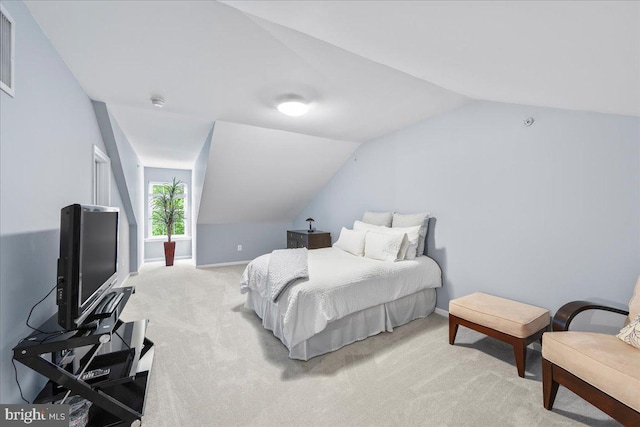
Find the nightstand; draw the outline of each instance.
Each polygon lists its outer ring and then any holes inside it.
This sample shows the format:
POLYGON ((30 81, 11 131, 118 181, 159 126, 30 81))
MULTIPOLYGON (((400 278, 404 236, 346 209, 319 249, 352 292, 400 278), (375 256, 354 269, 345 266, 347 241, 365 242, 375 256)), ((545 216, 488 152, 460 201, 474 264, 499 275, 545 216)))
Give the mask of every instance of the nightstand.
POLYGON ((298 248, 305 247, 309 249, 317 249, 331 246, 331 236, 329 232, 317 231, 309 232, 309 230, 289 230, 287 233, 287 248, 298 248))

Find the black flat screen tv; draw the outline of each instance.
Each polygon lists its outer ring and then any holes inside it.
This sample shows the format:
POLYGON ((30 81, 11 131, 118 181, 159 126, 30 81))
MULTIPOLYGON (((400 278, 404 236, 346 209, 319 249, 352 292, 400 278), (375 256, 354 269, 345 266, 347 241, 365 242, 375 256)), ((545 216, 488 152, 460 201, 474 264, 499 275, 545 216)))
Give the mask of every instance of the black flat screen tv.
POLYGON ((61 209, 60 250, 60 256, 58 260, 57 288, 56 299, 58 307, 58 324, 68 330, 79 328, 111 288, 115 285, 117 278, 118 250, 118 232, 119 212, 117 208, 101 206, 74 204, 61 209))

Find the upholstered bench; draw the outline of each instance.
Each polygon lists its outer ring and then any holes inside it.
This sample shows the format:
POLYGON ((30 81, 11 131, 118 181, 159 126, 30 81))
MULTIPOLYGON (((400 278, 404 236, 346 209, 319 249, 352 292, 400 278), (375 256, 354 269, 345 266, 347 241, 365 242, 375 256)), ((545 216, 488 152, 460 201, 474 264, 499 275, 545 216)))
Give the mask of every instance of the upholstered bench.
POLYGON ((536 340, 540 339, 543 333, 547 331, 550 320, 549 311, 538 307, 482 293, 476 293, 452 300, 449 304, 449 343, 453 346, 459 324, 512 345, 514 350, 518 375, 524 378, 525 374, 526 352, 527 345, 536 340))

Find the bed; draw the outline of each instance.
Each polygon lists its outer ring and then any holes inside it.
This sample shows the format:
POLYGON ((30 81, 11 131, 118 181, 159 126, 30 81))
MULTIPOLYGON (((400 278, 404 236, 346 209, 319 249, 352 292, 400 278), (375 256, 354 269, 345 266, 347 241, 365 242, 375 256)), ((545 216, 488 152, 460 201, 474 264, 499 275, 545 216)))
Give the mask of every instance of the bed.
POLYGON ((253 310, 262 320, 262 325, 280 339, 287 348, 291 359, 307 360, 384 331, 392 332, 395 327, 426 316, 434 311, 436 300, 435 288, 442 286, 441 270, 434 260, 426 256, 395 262, 386 262, 353 255, 336 247, 308 250, 308 279, 299 279, 285 289, 275 303, 268 297, 267 276, 270 254, 258 257, 247 266, 241 278, 241 292, 248 295, 244 306, 253 310))

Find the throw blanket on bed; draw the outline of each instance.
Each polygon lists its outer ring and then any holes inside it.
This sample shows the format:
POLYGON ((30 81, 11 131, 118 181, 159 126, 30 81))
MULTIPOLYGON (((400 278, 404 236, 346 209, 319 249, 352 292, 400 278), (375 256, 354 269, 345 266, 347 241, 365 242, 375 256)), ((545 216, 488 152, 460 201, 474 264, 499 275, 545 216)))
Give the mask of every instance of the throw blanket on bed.
POLYGON ((307 258, 309 251, 305 248, 294 249, 274 250, 271 254, 268 267, 267 278, 267 284, 270 298, 273 302, 277 301, 281 294, 287 287, 298 279, 309 278, 307 258))

